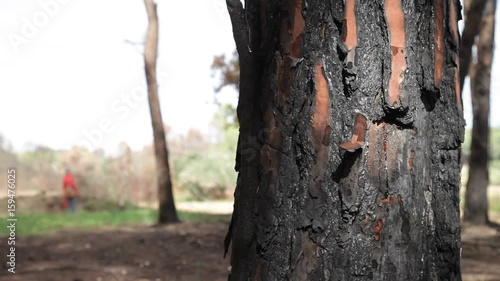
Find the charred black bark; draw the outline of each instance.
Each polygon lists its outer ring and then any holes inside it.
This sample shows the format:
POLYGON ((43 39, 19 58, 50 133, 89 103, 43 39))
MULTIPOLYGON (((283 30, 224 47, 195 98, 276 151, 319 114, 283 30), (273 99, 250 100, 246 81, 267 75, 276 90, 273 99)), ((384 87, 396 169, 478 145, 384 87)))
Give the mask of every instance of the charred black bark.
POLYGON ((476 44, 477 48, 477 62, 473 64, 471 74, 471 88, 473 115, 473 123, 471 147, 471 151, 469 161, 469 175, 466 192, 464 216, 464 220, 477 224, 484 224, 488 223, 488 210, 487 189, 489 182, 488 166, 489 160, 489 123, 490 101, 491 70, 493 58, 493 50, 495 26, 495 20, 496 0, 488 0, 486 7, 486 12, 483 17, 480 27, 479 37, 476 44))
POLYGON ((458 73, 458 53, 457 10, 454 1, 435 1, 442 6, 440 18, 433 3, 395 0, 359 1, 321 0, 249 1, 239 10, 244 16, 248 39, 246 47, 237 31, 242 30, 235 18, 238 13, 230 9, 242 69, 238 115, 241 126, 237 164, 239 175, 233 219, 227 241, 232 238, 232 270, 228 280, 460 280, 460 254, 459 195, 460 149, 463 133, 458 73), (442 49, 442 63, 435 63, 437 41, 442 49), (441 24, 443 32, 436 32, 435 24, 441 24), (248 143, 255 143, 249 150, 248 143))
POLYGON ((225 252, 226 254, 232 241, 231 263, 233 270, 230 276, 230 280, 243 280, 255 274, 255 262, 257 258, 257 244, 255 238, 255 206, 259 177, 259 165, 261 141, 259 130, 261 126, 261 112, 260 105, 262 72, 260 58, 260 29, 258 4, 254 1, 248 2, 244 10, 240 0, 226 0, 228 9, 233 25, 233 31, 240 62, 240 89, 239 102, 237 108, 237 115, 240 128, 240 133, 238 141, 235 170, 239 172, 235 192, 234 210, 228 233, 225 240, 225 252))

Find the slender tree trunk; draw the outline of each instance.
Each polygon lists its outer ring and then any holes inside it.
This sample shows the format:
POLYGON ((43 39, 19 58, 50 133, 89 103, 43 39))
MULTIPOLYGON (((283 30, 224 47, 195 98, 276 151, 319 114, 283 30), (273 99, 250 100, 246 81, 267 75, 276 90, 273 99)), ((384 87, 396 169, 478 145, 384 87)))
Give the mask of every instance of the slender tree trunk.
POLYGON ((457 25, 459 11, 458 0, 437 0, 433 2, 388 0, 361 1, 351 0, 297 0, 246 0, 244 9, 239 0, 227 0, 241 66, 241 81, 238 117, 241 126, 236 166, 239 173, 232 221, 224 244, 232 250, 230 280, 460 280, 460 243, 459 200, 461 143, 463 139, 463 124, 459 83, 458 57, 459 35, 457 25))
POLYGON ((487 189, 489 182, 488 168, 489 156, 489 121, 491 72, 494 48, 495 17, 496 3, 497 0, 488 0, 480 27, 479 37, 476 44, 477 48, 477 61, 472 65, 471 82, 472 105, 473 111, 473 123, 471 147, 471 152, 469 162, 469 175, 466 192, 464 216, 464 220, 477 224, 486 224, 488 221, 488 210, 487 189))
POLYGON ((178 222, 172 189, 172 184, 169 165, 167 145, 161 113, 158 94, 158 87, 156 77, 156 66, 158 42, 158 33, 159 27, 156 9, 156 5, 153 0, 144 0, 148 16, 148 20, 149 24, 148 29, 145 50, 145 69, 148 88, 148 97, 154 137, 154 142, 158 180, 159 215, 158 222, 163 223, 178 222))
POLYGON ((467 76, 469 71, 472 54, 472 47, 474 44, 476 38, 480 31, 480 26, 482 17, 485 10, 485 5, 490 0, 466 0, 465 7, 465 23, 464 28, 462 34, 462 39, 460 45, 460 88, 463 89, 465 79, 467 76))

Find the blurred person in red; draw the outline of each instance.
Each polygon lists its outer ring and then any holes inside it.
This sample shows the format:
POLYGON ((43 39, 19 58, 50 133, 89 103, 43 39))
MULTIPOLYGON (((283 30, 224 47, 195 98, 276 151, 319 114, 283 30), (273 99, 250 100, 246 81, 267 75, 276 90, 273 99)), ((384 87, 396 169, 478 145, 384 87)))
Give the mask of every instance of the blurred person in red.
POLYGON ((79 195, 75 180, 71 172, 70 168, 66 169, 66 173, 63 180, 63 208, 67 210, 69 212, 74 212, 76 209, 76 200, 79 195))

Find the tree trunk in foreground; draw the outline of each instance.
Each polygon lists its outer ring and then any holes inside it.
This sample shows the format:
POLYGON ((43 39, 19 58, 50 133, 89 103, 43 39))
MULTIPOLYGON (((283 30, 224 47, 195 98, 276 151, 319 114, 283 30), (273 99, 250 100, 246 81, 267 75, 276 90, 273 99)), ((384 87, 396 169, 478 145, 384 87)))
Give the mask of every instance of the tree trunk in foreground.
POLYGON ((473 123, 471 147, 471 152, 469 160, 469 176, 467 184, 465 201, 464 220, 477 224, 484 224, 488 223, 488 210, 487 189, 489 182, 488 166, 489 158, 489 122, 491 71, 493 58, 493 50, 495 26, 495 20, 496 0, 488 0, 480 27, 479 37, 476 44, 477 48, 477 61, 473 64, 470 77, 471 79, 471 91, 473 115, 473 123))
POLYGON ((173 195, 168 156, 167 146, 162 118, 161 113, 158 94, 158 87, 156 77, 156 66, 158 42, 158 33, 159 27, 156 9, 156 5, 153 0, 144 0, 148 16, 148 20, 149 24, 148 29, 145 50, 145 69, 148 88, 148 97, 154 137, 154 144, 156 160, 156 165, 158 177, 159 216, 158 221, 160 224, 178 221, 173 195))
POLYGON ((226 250, 231 246, 231 280, 460 280, 460 233, 459 200, 461 146, 464 128, 459 83, 458 55, 459 39, 457 24, 459 12, 458 1, 449 0, 421 1, 379 0, 370 1, 314 0, 246 0, 244 9, 239 0, 227 0, 240 61, 241 75, 238 117, 241 126, 236 161, 238 176, 233 217, 225 242, 226 250))

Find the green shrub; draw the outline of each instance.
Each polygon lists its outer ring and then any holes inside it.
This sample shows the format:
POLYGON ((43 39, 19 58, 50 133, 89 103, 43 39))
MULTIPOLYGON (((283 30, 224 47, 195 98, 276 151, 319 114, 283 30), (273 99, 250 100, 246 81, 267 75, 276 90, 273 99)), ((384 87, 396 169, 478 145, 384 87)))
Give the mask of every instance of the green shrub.
MULTIPOLYGON (((489 152, 491 161, 492 160, 500 160, 500 128, 490 128, 490 129, 489 152)), ((472 137, 472 133, 471 129, 466 129, 465 133, 464 142, 462 146, 462 150, 464 155, 466 156, 470 155, 470 146, 472 137)))
POLYGON ((234 190, 234 186, 236 182, 236 174, 234 170, 234 154, 228 151, 214 151, 203 153, 191 154, 174 160, 174 168, 177 186, 180 190, 190 193, 191 199, 198 200, 223 199, 234 190))
MULTIPOLYGON (((500 185, 500 128, 490 128, 489 153, 490 154, 489 171, 490 185, 500 185)), ((466 185, 468 176, 468 166, 467 160, 470 154, 470 146, 472 135, 471 129, 467 129, 465 132, 465 138, 462 147, 464 158, 464 168, 462 171, 462 185, 466 185)))
POLYGON ((489 162, 489 175, 490 183, 491 185, 500 186, 500 159, 495 160, 489 162))

